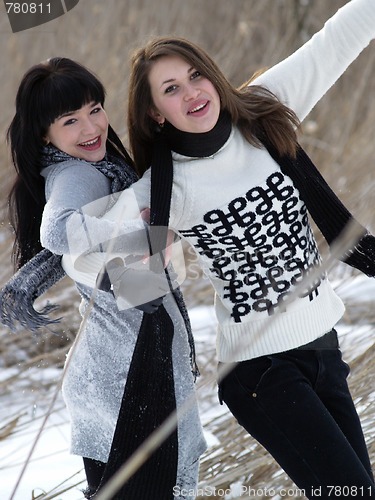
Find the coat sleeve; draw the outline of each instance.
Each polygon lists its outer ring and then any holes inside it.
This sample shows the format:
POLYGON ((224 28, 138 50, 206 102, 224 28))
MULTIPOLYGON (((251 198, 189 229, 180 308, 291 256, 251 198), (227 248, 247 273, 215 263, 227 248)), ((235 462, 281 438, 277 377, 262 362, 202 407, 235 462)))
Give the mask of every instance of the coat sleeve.
POLYGON ((105 196, 110 194, 110 182, 103 174, 90 164, 78 161, 67 161, 48 167, 44 176, 46 177, 45 190, 47 202, 43 212, 41 227, 41 241, 43 246, 56 254, 61 255, 69 251, 67 225, 76 219, 80 219, 79 212, 82 207, 96 200, 102 200, 97 202, 97 209, 104 212, 107 206, 105 196))
MULTIPOLYGON (((103 217, 106 212, 120 194, 112 195, 110 187, 110 183, 107 177, 90 164, 83 162, 65 162, 55 166, 48 173, 46 181, 46 193, 47 201, 43 214, 41 228, 41 241, 43 246, 53 252, 60 255, 65 254, 77 255, 88 251, 95 251, 100 245, 100 251, 105 251, 107 246, 116 237, 115 248, 125 252, 131 252, 145 249, 144 225, 134 201, 132 215, 132 220, 128 221, 115 217, 111 219, 103 217)), ((135 200, 130 187, 128 198, 135 200)))
POLYGON ((63 255, 62 263, 65 270, 72 279, 91 286, 95 285, 95 279, 103 263, 103 258, 109 259, 108 250, 113 254, 125 257, 131 254, 144 255, 148 249, 148 241, 143 220, 140 216, 140 209, 132 187, 120 193, 112 194, 109 179, 90 164, 79 161, 69 161, 46 168, 46 195, 47 201, 43 214, 41 228, 41 241, 43 246, 58 255, 63 255), (115 209, 112 217, 106 215, 111 206, 116 207, 116 198, 124 200, 120 208, 127 207, 119 212, 115 209), (79 261, 79 266, 74 265, 79 261))

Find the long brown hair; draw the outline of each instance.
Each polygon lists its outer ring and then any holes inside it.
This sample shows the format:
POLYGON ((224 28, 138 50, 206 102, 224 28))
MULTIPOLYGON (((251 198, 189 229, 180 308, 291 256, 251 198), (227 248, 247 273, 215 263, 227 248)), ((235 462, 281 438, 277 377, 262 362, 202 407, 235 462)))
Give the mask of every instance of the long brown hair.
POLYGON ((248 142, 257 147, 261 146, 262 141, 267 140, 282 154, 295 155, 297 142, 296 131, 300 123, 294 112, 280 102, 274 94, 261 86, 253 85, 248 85, 249 81, 237 89, 228 81, 212 58, 202 49, 195 44, 185 39, 172 37, 159 37, 151 41, 144 47, 136 51, 131 60, 131 70, 129 86, 128 107, 128 124, 130 145, 138 174, 142 175, 151 164, 152 152, 155 130, 155 121, 148 115, 153 103, 148 78, 151 67, 159 58, 166 56, 177 56, 188 62, 214 85, 220 97, 222 109, 226 110, 230 113, 233 123, 238 126, 248 142))

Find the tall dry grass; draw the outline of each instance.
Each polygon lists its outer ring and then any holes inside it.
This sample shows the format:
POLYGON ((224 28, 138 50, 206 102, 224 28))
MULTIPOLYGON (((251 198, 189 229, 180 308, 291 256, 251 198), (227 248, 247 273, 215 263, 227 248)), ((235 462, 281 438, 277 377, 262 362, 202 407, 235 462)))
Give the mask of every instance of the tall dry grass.
MULTIPOLYGON (((97 74, 107 89, 106 108, 112 124, 126 143, 126 106, 128 61, 131 51, 151 37, 171 33, 191 39, 206 48, 219 64, 232 82, 239 85, 258 69, 277 63, 306 41, 346 0, 170 0, 81 0, 74 9, 62 17, 45 25, 12 35, 2 2, 0 21, 0 186, 2 227, 0 233, 0 287, 12 273, 10 254, 12 242, 5 210, 6 195, 12 182, 13 174, 5 141, 5 133, 13 114, 16 89, 23 74, 31 65, 52 56, 67 56, 82 62, 97 74)), ((335 190, 363 224, 374 229, 373 214, 373 194, 375 174, 374 144, 375 114, 375 47, 373 43, 352 65, 345 74, 313 110, 305 124, 301 141, 335 190)), ((14 388, 18 377, 26 377, 29 366, 61 366, 79 323, 77 309, 78 297, 68 279, 47 294, 52 301, 59 297, 64 318, 60 328, 61 338, 47 333, 36 342, 30 333, 22 331, 13 335, 4 329, 0 330, 1 367, 17 366, 18 374, 2 382, 1 391, 5 393, 14 388)), ((219 417, 212 426, 222 442, 218 447, 208 451, 202 462, 201 478, 212 484, 226 486, 237 479, 249 476, 249 462, 255 475, 251 482, 261 485, 288 484, 285 476, 277 474, 278 469, 266 453, 247 436, 228 417, 219 417)), ((365 403, 369 400, 371 383, 363 385, 363 375, 370 376, 372 351, 368 351, 363 359, 356 361, 353 377, 353 389, 365 403)), ((186 288, 187 303, 191 305, 212 301, 212 293, 203 281, 199 293, 186 288)), ((215 353, 201 355, 208 373, 215 369, 215 353)), ((375 448, 371 441, 371 453, 374 460, 375 448)), ((372 311, 361 311, 362 316, 371 315, 372 311)), ((365 430, 371 431, 369 422, 365 430)))

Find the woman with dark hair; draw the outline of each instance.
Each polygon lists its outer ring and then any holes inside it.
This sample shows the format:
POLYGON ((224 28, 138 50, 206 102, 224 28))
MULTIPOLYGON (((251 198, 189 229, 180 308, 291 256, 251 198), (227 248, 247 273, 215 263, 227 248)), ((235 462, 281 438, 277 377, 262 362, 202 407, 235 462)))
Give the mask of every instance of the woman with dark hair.
MULTIPOLYGON (((25 264, 42 248, 40 242, 40 226, 45 203, 45 180, 40 174, 42 167, 42 153, 46 144, 46 137, 50 127, 58 117, 81 108, 83 104, 94 103, 103 107, 106 92, 96 77, 77 63, 66 58, 53 58, 46 62, 31 68, 25 75, 19 87, 16 100, 16 113, 8 130, 8 139, 11 145, 12 158, 17 172, 17 177, 9 196, 9 208, 10 220, 15 231, 14 254, 17 269, 25 264)), ((108 143, 104 140, 99 151, 94 153, 103 159, 105 150, 122 158, 129 166, 129 179, 136 180, 132 161, 112 127, 108 124, 108 143)), ((89 154, 88 148, 81 147, 73 155, 83 159, 89 154)))
MULTIPOLYGON (((147 192, 154 183, 171 193, 169 213, 151 212, 151 219, 172 228, 195 248, 202 266, 215 288, 215 307, 218 321, 217 352, 222 368, 231 367, 233 371, 219 382, 220 395, 240 424, 268 450, 301 490, 310 498, 318 491, 321 498, 329 498, 334 486, 335 496, 345 496, 348 487, 352 497, 372 498, 375 494, 374 478, 360 423, 347 384, 348 367, 341 358, 335 325, 344 313, 343 303, 333 290, 324 272, 314 274, 322 261, 308 220, 308 210, 330 245, 353 219, 326 184, 297 141, 297 129, 313 107, 375 36, 375 4, 373 0, 352 0, 339 10, 316 35, 291 56, 237 89, 229 83, 213 60, 200 48, 188 40, 172 37, 155 38, 133 55, 129 91, 128 125, 131 149, 139 175, 144 176, 131 187, 141 210, 148 206, 147 192)), ((375 275, 374 238, 357 223, 360 239, 344 256, 345 261, 371 276, 375 275)), ((112 222, 120 217, 126 218, 129 195, 126 190, 102 218, 112 222)))
MULTIPOLYGON (((111 199, 112 194, 129 187, 137 179, 132 160, 109 123, 104 109, 105 91, 96 76, 76 62, 66 58, 53 58, 31 68, 23 77, 16 96, 16 113, 7 132, 17 177, 9 196, 10 219, 15 231, 14 259, 19 270, 3 289, 0 297, 2 322, 13 328, 17 321, 34 331, 55 321, 47 318, 50 306, 38 313, 32 306, 34 300, 65 275, 60 256, 71 251, 66 227, 76 226, 76 240, 85 239, 84 229, 80 229, 81 207, 100 199, 111 199)), ((182 297, 178 290, 172 291, 164 277, 165 285, 161 284, 163 298, 119 310, 113 294, 100 282, 89 315, 84 317, 94 289, 77 279, 76 285, 82 299, 79 310, 86 321, 67 358, 67 367, 63 383, 63 394, 71 419, 71 452, 83 457, 88 483, 87 498, 92 498, 97 491, 132 453, 164 412, 164 391, 174 407, 180 407, 194 392, 194 347, 189 323, 182 297), (165 333, 156 313, 163 305, 174 328, 171 349, 156 367, 161 373, 146 387, 142 386, 143 379, 136 374, 151 371, 154 359, 147 359, 147 367, 139 357, 139 333, 146 314, 154 319, 162 337, 165 333), (140 395, 139 408, 127 395, 130 389, 140 395), (168 369, 169 380, 164 381, 168 369), (141 399, 143 394, 151 399, 141 399)), ((127 486, 126 498, 160 500, 158 485, 167 474, 172 486, 190 490, 196 487, 199 458, 205 447, 196 404, 193 399, 190 409, 178 424, 178 434, 168 449, 158 450, 150 467, 141 469, 139 477, 127 486), (148 485, 152 492, 143 493, 138 483, 148 485)), ((137 275, 138 283, 123 283, 122 290, 130 302, 135 291, 132 286, 145 287, 144 279, 137 275)), ((110 240, 115 226, 103 221, 99 230, 110 240)), ((151 341, 155 343, 153 358, 158 358, 155 331, 148 331, 151 341)), ((147 287, 152 279, 161 280, 158 276, 147 275, 147 287)), ((172 489, 169 485, 169 497, 172 498, 172 489)), ((144 221, 139 224, 144 233, 144 221)))

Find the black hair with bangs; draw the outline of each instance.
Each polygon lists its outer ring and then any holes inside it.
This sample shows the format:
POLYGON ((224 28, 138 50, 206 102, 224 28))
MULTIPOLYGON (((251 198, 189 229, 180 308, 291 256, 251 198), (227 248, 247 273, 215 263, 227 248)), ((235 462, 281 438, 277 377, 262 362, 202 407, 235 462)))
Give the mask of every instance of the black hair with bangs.
MULTIPOLYGON (((95 75, 79 63, 67 58, 56 57, 31 67, 23 76, 16 95, 16 111, 7 133, 13 163, 17 173, 17 177, 8 197, 9 214, 10 222, 15 232, 15 242, 13 250, 13 258, 17 268, 23 265, 41 249, 39 232, 41 219, 45 201, 44 180, 40 174, 42 167, 40 160, 47 133, 50 126, 57 118, 66 113, 77 110, 92 102, 104 105, 105 89, 95 75)), ((108 132, 107 151, 123 157, 131 167, 132 161, 114 130, 109 126, 108 132)))
POLYGON ((30 132, 33 141, 38 142, 43 140, 51 124, 60 116, 66 113, 77 110, 91 102, 99 103, 104 106, 105 92, 103 85, 93 74, 80 64, 67 58, 60 58, 56 57, 34 66, 27 71, 22 80, 16 96, 16 114, 13 121, 17 121, 17 126, 10 125, 8 134, 13 152, 12 144, 15 136, 26 134, 30 137, 30 132))
MULTIPOLYGON (((45 136, 50 125, 60 116, 66 113, 77 110, 91 102, 98 104, 104 105, 105 95, 105 91, 103 86, 93 74, 81 65, 66 58, 52 58, 45 65, 41 64, 33 68, 29 71, 29 78, 26 77, 26 86, 30 86, 30 92, 34 93, 32 99, 28 98, 28 89, 26 88, 22 95, 23 101, 27 100, 30 114, 28 118, 30 123, 36 120, 41 135, 45 136)), ((24 107, 27 102, 22 102, 24 107)))

